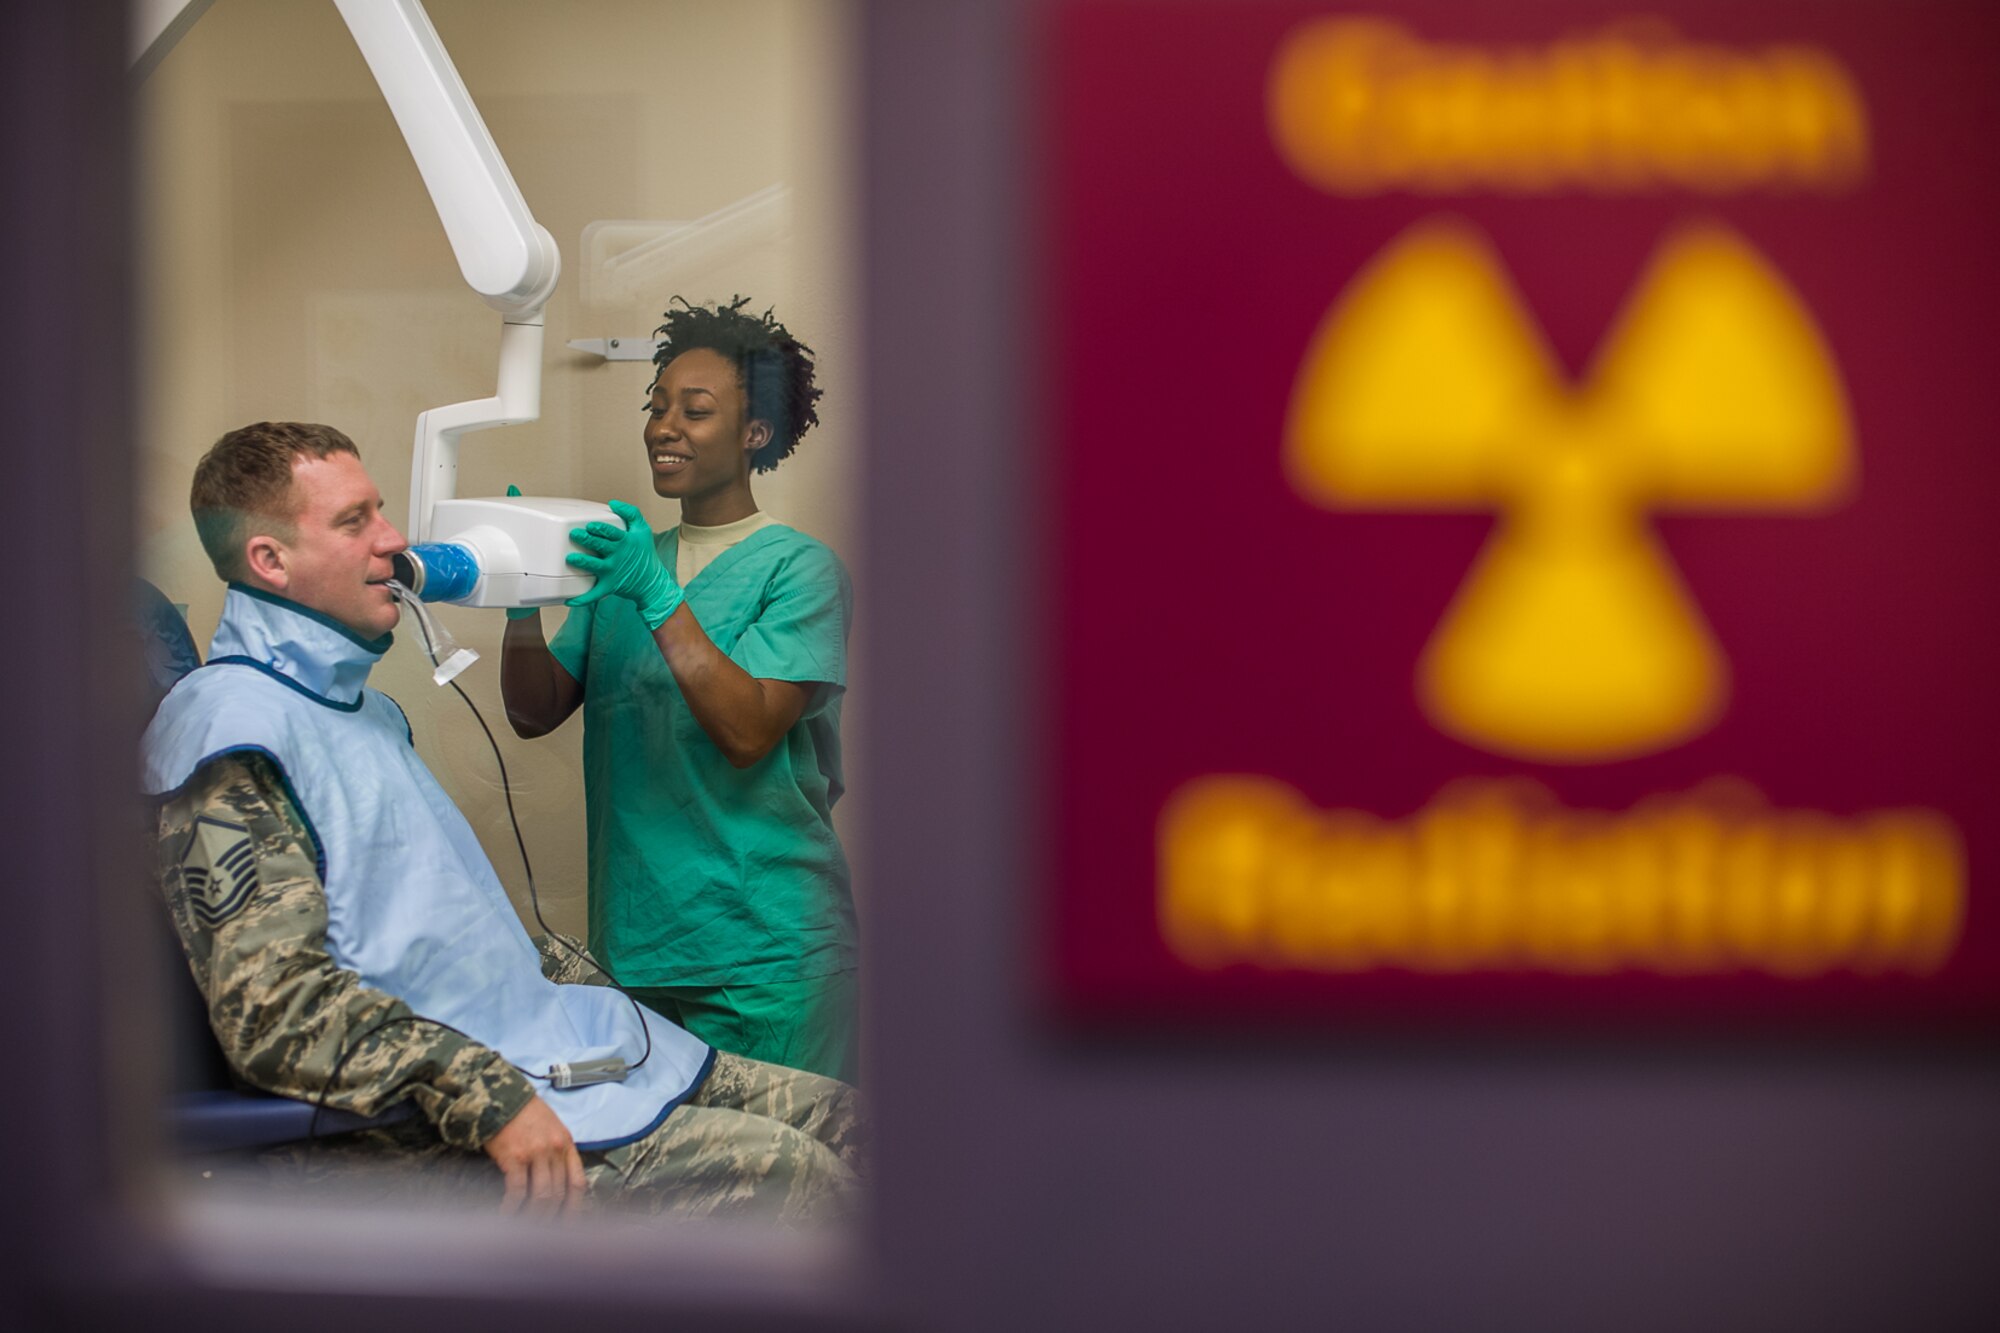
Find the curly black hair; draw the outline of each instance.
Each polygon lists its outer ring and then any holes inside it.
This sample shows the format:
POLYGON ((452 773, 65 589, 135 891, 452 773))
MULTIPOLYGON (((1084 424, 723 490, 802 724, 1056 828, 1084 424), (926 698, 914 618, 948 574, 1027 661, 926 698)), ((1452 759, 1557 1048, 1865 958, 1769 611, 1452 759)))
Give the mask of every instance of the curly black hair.
POLYGON ((772 429, 771 441, 751 454, 750 465, 755 472, 769 472, 794 451, 801 436, 819 420, 815 405, 822 392, 814 382, 815 366, 812 349, 794 337, 767 309, 760 317, 744 311, 750 298, 739 295, 726 304, 696 307, 677 295, 654 334, 659 341, 653 360, 659 371, 680 354, 704 348, 722 355, 734 365, 748 405, 747 419, 767 421, 772 429))

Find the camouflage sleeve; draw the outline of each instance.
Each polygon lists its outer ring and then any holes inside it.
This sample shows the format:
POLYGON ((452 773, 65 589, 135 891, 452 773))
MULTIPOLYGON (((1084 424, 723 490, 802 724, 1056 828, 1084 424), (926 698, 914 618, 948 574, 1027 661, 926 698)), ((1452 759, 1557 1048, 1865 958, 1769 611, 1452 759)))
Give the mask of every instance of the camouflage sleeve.
POLYGON ((419 1019, 408 1006, 337 966, 326 950, 327 906, 310 835, 275 766, 260 754, 238 753, 211 759, 159 809, 158 873, 171 915, 228 1063, 246 1082, 270 1092, 370 1116, 405 1098, 412 1098, 448 1143, 478 1149, 535 1096, 531 1083, 495 1051, 442 1026, 419 1019))
POLYGON ((558 984, 575 984, 612 987, 614 981, 582 943, 573 937, 556 931, 533 936, 540 958, 541 969, 545 978, 558 984))

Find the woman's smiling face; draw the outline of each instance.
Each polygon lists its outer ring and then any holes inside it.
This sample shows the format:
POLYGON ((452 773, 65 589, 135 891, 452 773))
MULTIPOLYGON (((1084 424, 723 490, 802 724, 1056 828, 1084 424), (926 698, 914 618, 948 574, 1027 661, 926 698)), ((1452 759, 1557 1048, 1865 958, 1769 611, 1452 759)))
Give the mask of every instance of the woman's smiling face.
POLYGON ((747 396, 734 366, 722 353, 697 347, 679 355, 662 368, 653 386, 643 435, 657 495, 697 502, 748 484, 750 453, 770 440, 769 424, 747 419, 747 396))

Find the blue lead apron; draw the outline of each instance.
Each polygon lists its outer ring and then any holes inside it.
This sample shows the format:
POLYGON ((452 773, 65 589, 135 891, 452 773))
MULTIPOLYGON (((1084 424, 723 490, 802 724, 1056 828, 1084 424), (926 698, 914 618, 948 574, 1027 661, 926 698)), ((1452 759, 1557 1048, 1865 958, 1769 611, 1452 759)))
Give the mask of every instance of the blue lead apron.
POLYGON ((363 640, 336 622, 281 598, 232 584, 207 665, 189 674, 166 696, 143 742, 145 791, 161 797, 183 787, 203 763, 224 753, 258 751, 277 764, 312 834, 328 906, 327 950, 335 963, 423 1015, 459 1029, 531 1075, 546 1076, 552 1064, 616 1056, 636 1065, 651 1037, 651 1054, 625 1081, 567 1090, 537 1088, 583 1149, 611 1148, 647 1134, 702 1081, 714 1057, 707 1044, 607 987, 559 986, 542 976, 538 954, 470 826, 419 758, 398 705, 364 682, 391 639, 363 640))

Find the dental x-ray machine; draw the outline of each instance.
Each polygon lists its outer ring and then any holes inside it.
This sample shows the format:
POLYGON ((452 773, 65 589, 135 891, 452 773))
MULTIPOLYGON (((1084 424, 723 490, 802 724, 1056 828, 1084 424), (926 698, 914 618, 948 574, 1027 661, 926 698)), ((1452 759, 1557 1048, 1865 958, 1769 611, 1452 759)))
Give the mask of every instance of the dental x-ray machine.
MULTIPOLYGON (((497 389, 491 397, 431 408, 417 418, 411 484, 408 554, 397 558, 397 578, 422 599, 478 607, 554 605, 589 588, 592 578, 566 565, 570 530, 596 519, 623 526, 607 505, 573 499, 538 497, 456 498, 459 441, 470 432, 535 420, 540 414, 544 306, 556 287, 562 264, 550 234, 536 222, 419 0, 333 0, 405 137, 468 284, 502 317, 497 389)), ((211 0, 153 0, 136 13, 134 69, 147 73, 207 7, 211 0)))

